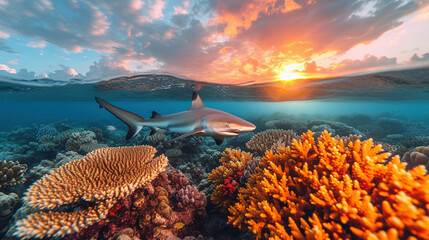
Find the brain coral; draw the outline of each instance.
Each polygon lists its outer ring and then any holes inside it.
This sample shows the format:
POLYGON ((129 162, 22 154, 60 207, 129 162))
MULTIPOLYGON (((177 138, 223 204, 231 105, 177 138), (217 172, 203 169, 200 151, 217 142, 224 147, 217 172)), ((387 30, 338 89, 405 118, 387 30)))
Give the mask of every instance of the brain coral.
POLYGON ((225 212, 229 206, 235 202, 240 184, 240 178, 243 173, 246 169, 247 163, 253 160, 252 154, 239 150, 231 149, 227 148, 222 154, 222 156, 219 161, 223 164, 222 165, 213 170, 209 175, 207 179, 211 180, 216 187, 212 195, 211 196, 211 200, 222 208, 225 212))
POLYGON ((428 170, 429 166, 429 146, 419 146, 421 147, 417 147, 413 150, 405 153, 401 160, 402 161, 407 163, 407 169, 410 169, 420 165, 424 165, 428 170))
POLYGON ((8 161, 2 160, 4 161, 0 161, 0 187, 10 185, 14 185, 18 183, 22 183, 25 182, 24 173, 25 173, 27 169, 27 165, 25 164, 21 164, 17 161, 8 161))
POLYGON ((78 203, 83 200, 93 204, 86 209, 70 212, 53 211, 34 213, 16 222, 17 230, 14 235, 24 239, 34 237, 41 238, 47 236, 60 237, 80 230, 104 218, 112 205, 118 200, 130 194, 137 188, 152 180, 165 169, 168 159, 163 155, 153 158, 157 150, 150 146, 138 146, 134 147, 124 147, 99 149, 90 153, 83 158, 66 164, 46 175, 32 185, 29 189, 24 199, 30 206, 42 209, 52 209, 72 203, 78 203))
POLYGON ((296 135, 293 131, 287 130, 269 129, 262 132, 258 133, 251 138, 251 140, 246 143, 246 147, 251 150, 257 152, 262 155, 273 147, 278 148, 278 146, 274 146, 280 144, 279 141, 286 146, 292 143, 293 139, 296 139, 296 135))
POLYGON ((350 142, 346 147, 343 142, 331 137, 325 130, 316 142, 312 132, 305 133, 289 147, 281 150, 276 154, 267 151, 256 171, 249 179, 246 187, 240 190, 237 203, 229 208, 228 222, 241 229, 249 228, 259 239, 379 239, 429 239, 429 178, 423 165, 407 171, 404 163, 400 163, 398 156, 393 157, 389 163, 384 163, 390 154, 383 152, 380 145, 374 146, 372 140, 362 141, 358 140, 350 142))

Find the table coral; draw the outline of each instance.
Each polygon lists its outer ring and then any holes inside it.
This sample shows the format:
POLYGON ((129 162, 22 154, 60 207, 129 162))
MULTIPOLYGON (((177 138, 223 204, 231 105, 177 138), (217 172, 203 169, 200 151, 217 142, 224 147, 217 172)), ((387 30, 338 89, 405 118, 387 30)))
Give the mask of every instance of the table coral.
POLYGON ((269 152, 263 157, 255 174, 250 177, 246 186, 240 190, 237 203, 229 208, 228 222, 241 229, 249 229, 255 234, 257 239, 405 239, 429 239, 429 177, 424 166, 418 166, 407 172, 406 164, 399 162, 399 156, 394 156, 388 163, 384 162, 391 154, 382 151, 381 145, 374 145, 371 139, 364 141, 351 141, 347 147, 341 140, 333 139, 326 130, 317 141, 313 138, 313 133, 309 131, 303 135, 289 147, 276 154, 269 152))
POLYGON ((163 155, 154 158, 156 151, 152 146, 140 146, 136 147, 124 147, 99 149, 87 155, 81 159, 70 162, 44 176, 30 187, 24 199, 28 205, 44 210, 52 210, 32 214, 23 219, 16 222, 17 230, 14 234, 23 239, 34 237, 42 238, 48 236, 58 237, 77 232, 105 218, 116 201, 129 195, 135 190, 153 179, 166 168, 168 159, 163 155), (53 209, 76 203, 89 205, 85 210, 62 212, 53 209))
POLYGON ((215 169, 209 174, 208 179, 211 180, 216 187, 211 197, 212 202, 220 206, 223 211, 226 211, 228 207, 236 201, 236 199, 240 183, 240 178, 246 168, 248 162, 253 160, 252 154, 239 150, 231 149, 227 148, 222 154, 222 156, 219 161, 219 162, 223 164, 215 169))

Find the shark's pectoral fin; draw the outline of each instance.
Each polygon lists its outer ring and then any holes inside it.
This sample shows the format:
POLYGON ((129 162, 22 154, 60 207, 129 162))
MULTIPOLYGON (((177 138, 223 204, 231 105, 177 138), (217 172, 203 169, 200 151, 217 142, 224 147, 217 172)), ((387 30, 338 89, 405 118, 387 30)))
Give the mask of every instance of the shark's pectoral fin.
POLYGON ((160 130, 160 128, 154 127, 150 127, 151 131, 149 135, 151 136, 156 133, 156 132, 160 130))
POLYGON ((205 131, 202 129, 196 129, 188 133, 182 135, 176 138, 172 139, 166 142, 168 143, 184 138, 195 134, 202 133, 205 131))
POLYGON ((223 143, 224 139, 223 137, 213 137, 217 145, 221 145, 223 143))

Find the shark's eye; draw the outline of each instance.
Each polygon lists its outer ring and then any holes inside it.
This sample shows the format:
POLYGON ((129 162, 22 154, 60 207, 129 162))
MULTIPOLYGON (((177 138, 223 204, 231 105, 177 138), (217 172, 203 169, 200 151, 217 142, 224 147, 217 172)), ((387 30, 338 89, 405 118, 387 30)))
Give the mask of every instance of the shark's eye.
POLYGON ((228 123, 226 123, 226 127, 230 128, 230 124, 228 123))

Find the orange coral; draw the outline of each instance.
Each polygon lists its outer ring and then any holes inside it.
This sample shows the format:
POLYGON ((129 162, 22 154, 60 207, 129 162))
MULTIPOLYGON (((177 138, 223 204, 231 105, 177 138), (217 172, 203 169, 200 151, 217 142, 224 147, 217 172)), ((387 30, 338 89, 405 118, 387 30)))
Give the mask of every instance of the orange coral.
POLYGON ((110 209, 116 201, 130 194, 136 189, 151 181, 166 168, 168 159, 163 155, 153 158, 157 150, 150 146, 138 146, 134 147, 103 148, 90 153, 83 158, 66 164, 46 175, 32 185, 29 189, 24 199, 30 206, 42 209, 52 209, 72 203, 78 202, 82 199, 94 203, 94 207, 74 212, 62 212, 54 211, 34 213, 16 222, 17 230, 15 235, 23 239, 34 237, 41 238, 47 236, 61 237, 80 230, 106 217, 110 209))
POLYGON ((236 204, 229 208, 228 222, 241 229, 248 228, 255 234, 257 239, 352 239, 356 238, 369 239, 417 239, 429 239, 429 180, 429 176, 425 175, 426 170, 422 165, 407 172, 405 164, 400 163, 398 156, 393 157, 389 163, 384 163, 391 153, 384 153, 380 145, 374 146, 372 140, 362 141, 352 141, 345 147, 343 141, 333 138, 325 131, 316 143, 313 137, 313 133, 309 131, 287 148, 280 149, 278 153, 267 152, 256 171, 250 178, 246 187, 241 189, 236 204))
POLYGON ((215 190, 211 196, 211 200, 222 208, 223 211, 226 211, 228 207, 236 201, 237 193, 238 193, 239 179, 241 175, 246 168, 247 163, 253 160, 252 154, 238 150, 227 148, 222 154, 220 161, 222 165, 213 170, 209 175, 208 179, 212 181, 216 186, 215 190))

